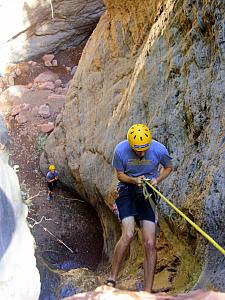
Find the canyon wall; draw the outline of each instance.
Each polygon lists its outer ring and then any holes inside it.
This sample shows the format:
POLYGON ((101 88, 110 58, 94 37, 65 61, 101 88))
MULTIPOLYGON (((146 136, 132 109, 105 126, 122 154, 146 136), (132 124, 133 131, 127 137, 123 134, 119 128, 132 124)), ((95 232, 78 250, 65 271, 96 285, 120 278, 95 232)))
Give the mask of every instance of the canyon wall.
POLYGON ((0 6, 0 26, 3 28, 0 39, 0 49, 1 59, 0 66, 3 71, 4 65, 10 62, 14 62, 31 59, 46 53, 55 51, 65 49, 71 46, 76 46, 87 40, 97 23, 104 10, 104 6, 101 0, 78 0, 74 1, 70 0, 46 0, 10 1, 2 0, 0 6))
MULTIPOLYGON (((225 124, 225 13, 224 2, 219 0, 210 1, 174 0, 115 1, 105 0, 106 10, 88 41, 84 50, 77 70, 69 89, 64 110, 57 120, 56 128, 50 136, 45 151, 41 159, 41 168, 45 172, 48 161, 54 161, 61 174, 61 179, 64 184, 74 188, 79 195, 89 201, 98 212, 103 226, 105 243, 104 252, 110 258, 118 233, 119 226, 109 209, 115 196, 116 177, 111 162, 115 145, 126 137, 127 129, 134 123, 146 123, 150 128, 155 138, 167 146, 173 159, 174 172, 160 187, 168 198, 225 248, 225 206, 224 202, 225 194, 225 142, 224 128, 225 124)), ((210 286, 225 291, 225 278, 224 274, 225 264, 224 256, 210 244, 161 200, 160 211, 170 228, 180 241, 190 244, 188 251, 195 256, 202 266, 202 273, 195 287, 210 286)))

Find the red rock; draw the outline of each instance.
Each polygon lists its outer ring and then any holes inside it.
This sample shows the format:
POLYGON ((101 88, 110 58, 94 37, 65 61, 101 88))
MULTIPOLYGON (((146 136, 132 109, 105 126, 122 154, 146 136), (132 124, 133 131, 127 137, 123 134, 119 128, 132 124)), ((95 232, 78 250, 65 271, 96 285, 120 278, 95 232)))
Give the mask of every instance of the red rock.
POLYGON ((47 118, 51 116, 50 109, 49 105, 47 104, 43 104, 45 105, 42 105, 39 107, 38 114, 44 118, 47 118))
POLYGON ((52 66, 52 64, 51 63, 55 56, 54 54, 45 54, 42 58, 44 62, 44 65, 47 66, 52 66))
POLYGON ((52 66, 58 66, 58 63, 56 59, 55 58, 52 62, 52 66))
POLYGON ((62 94, 63 92, 63 88, 61 87, 57 87, 59 88, 55 88, 54 92, 56 93, 54 94, 62 94))
POLYGON ((20 105, 21 110, 25 111, 29 111, 31 107, 31 105, 27 103, 24 103, 20 105))
POLYGON ((32 82, 31 84, 30 82, 27 86, 28 89, 31 89, 33 86, 32 82))
POLYGON ((18 76, 20 76, 22 73, 20 69, 18 67, 15 71, 15 74, 18 76))
POLYGON ((48 67, 52 66, 52 63, 48 61, 47 61, 43 64, 48 67))
POLYGON ((46 89, 49 90, 53 90, 55 87, 54 83, 52 81, 48 81, 46 82, 40 83, 38 86, 38 88, 42 90, 46 89))
POLYGON ((57 79, 55 82, 55 87, 60 87, 62 83, 62 80, 61 79, 57 79))
POLYGON ((38 112, 39 110, 38 106, 36 106, 32 108, 32 112, 31 112, 33 116, 38 116, 38 112))
POLYGON ((21 111, 21 106, 19 105, 17 105, 13 107, 11 111, 11 116, 15 116, 19 114, 21 111))
POLYGON ((23 124, 27 122, 27 119, 24 115, 20 114, 15 117, 16 120, 19 124, 23 124))
POLYGON ((13 100, 16 98, 22 98, 22 97, 29 89, 25 86, 19 85, 15 85, 17 86, 12 86, 6 89, 1 95, 1 101, 3 102, 7 102, 11 103, 15 101, 13 100))
POLYGON ((34 83, 41 83, 49 81, 55 82, 59 77, 58 75, 50 71, 46 71, 42 73, 41 73, 34 79, 34 83))
POLYGON ((39 129, 44 133, 48 133, 52 131, 53 131, 54 127, 54 124, 51 122, 47 122, 49 123, 43 124, 38 125, 39 129))
POLYGON ((66 96, 65 95, 57 94, 50 94, 48 97, 49 100, 58 99, 60 99, 65 100, 66 96))

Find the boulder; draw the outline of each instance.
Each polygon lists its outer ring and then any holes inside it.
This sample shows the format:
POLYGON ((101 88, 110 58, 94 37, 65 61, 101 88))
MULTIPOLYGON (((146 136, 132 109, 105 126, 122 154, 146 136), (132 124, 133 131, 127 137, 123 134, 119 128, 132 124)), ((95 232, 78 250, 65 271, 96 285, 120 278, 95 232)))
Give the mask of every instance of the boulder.
POLYGON ((44 90, 44 89, 49 90, 53 90, 55 87, 54 83, 52 81, 48 81, 46 82, 40 83, 38 86, 39 89, 44 90))
POLYGON ((61 87, 62 83, 62 80, 61 79, 57 79, 55 82, 55 87, 61 87))
POLYGON ((21 99, 25 93, 29 91, 29 90, 26 86, 20 85, 14 85, 16 86, 12 86, 3 91, 3 92, 0 96, 0 102, 2 102, 13 103, 17 101, 15 100, 21 99))
POLYGON ((52 122, 48 122, 48 123, 38 125, 39 129, 44 133, 48 133, 52 131, 53 131, 54 127, 54 124, 52 122))
POLYGON ((52 62, 52 66, 57 67, 58 66, 58 62, 55 58, 52 62))
POLYGON ((23 124, 27 122, 28 121, 26 116, 25 115, 20 113, 21 114, 19 114, 15 117, 15 121, 16 120, 18 124, 23 124))
POLYGON ((34 106, 32 109, 31 114, 34 116, 38 116, 39 114, 39 107, 38 106, 34 106))
POLYGON ((13 117, 17 115, 21 112, 21 106, 19 105, 15 105, 17 106, 12 107, 11 113, 11 117, 12 115, 13 117))
POLYGON ((60 87, 54 89, 55 94, 63 94, 64 92, 64 88, 60 87))
POLYGON ((51 94, 48 96, 49 101, 50 100, 59 99, 65 100, 66 98, 66 96, 65 95, 57 94, 53 94, 55 93, 51 94))
POLYGON ((43 62, 44 60, 44 65, 47 66, 52 66, 52 60, 54 59, 55 55, 53 54, 45 54, 42 58, 43 62))
POLYGON ((21 110, 25 111, 29 111, 31 108, 31 104, 27 103, 24 103, 20 105, 21 110))
POLYGON ((34 79, 34 83, 37 84, 48 82, 54 82, 60 77, 55 73, 50 71, 46 71, 40 74, 34 79))
POLYGON ((51 115, 50 108, 48 104, 44 104, 40 106, 38 112, 39 115, 44 118, 49 118, 51 115))
POLYGON ((22 72, 18 67, 15 71, 16 76, 20 76, 22 73, 22 72))

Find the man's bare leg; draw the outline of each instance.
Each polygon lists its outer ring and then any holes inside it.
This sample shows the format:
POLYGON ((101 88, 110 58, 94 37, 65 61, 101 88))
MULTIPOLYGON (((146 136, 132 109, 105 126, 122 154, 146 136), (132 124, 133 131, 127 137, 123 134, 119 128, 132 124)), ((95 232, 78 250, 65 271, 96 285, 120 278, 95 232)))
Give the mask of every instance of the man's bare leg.
POLYGON ((112 268, 111 275, 109 279, 116 281, 119 270, 127 250, 133 238, 134 234, 134 230, 135 226, 134 217, 130 216, 122 220, 122 227, 121 225, 122 234, 120 238, 115 247, 115 248, 112 260, 112 268))
POLYGON ((144 263, 144 287, 145 291, 152 292, 153 281, 156 263, 156 235, 155 237, 156 224, 150 221, 145 220, 142 222, 143 236, 144 248, 145 252, 144 263))

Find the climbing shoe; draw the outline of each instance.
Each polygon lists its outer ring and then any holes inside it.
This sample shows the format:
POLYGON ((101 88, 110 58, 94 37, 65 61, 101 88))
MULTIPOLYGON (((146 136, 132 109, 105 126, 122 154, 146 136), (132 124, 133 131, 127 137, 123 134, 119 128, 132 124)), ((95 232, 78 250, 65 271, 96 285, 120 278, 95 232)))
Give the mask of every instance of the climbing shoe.
POLYGON ((48 196, 47 200, 50 201, 54 200, 53 199, 53 196, 49 195, 48 196))
POLYGON ((114 280, 110 279, 109 278, 106 282, 106 286, 107 285, 111 287, 115 288, 116 284, 116 282, 114 280))

